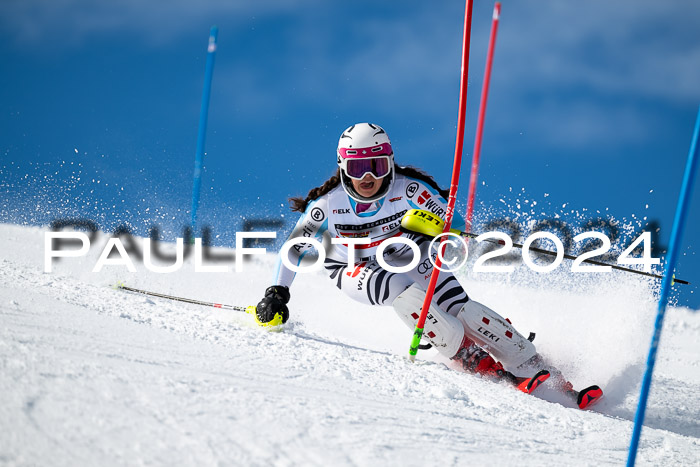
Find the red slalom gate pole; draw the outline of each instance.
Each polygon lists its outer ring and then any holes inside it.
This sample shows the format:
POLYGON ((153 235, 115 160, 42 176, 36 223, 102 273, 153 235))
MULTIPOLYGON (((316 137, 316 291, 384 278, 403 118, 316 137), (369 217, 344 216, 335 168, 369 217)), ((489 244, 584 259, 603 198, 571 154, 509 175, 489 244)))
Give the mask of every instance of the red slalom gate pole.
MULTIPOLYGON (((467 94, 469 55, 472 16, 473 0, 466 0, 466 6, 463 39, 463 48, 461 70, 460 92, 458 118, 457 138, 451 183, 443 233, 450 231, 453 216, 460 173, 463 148, 467 94)), ((436 259, 421 311, 413 336, 409 352, 409 359, 414 362, 423 332, 427 315, 429 310, 442 263, 440 254, 436 259)), ((441 242, 440 248, 444 249, 441 242)))
POLYGON ((496 2, 494 6, 492 23, 485 70, 476 132, 468 195, 467 209, 465 218, 466 226, 466 232, 471 230, 474 201, 476 190, 480 158, 481 145, 487 102, 495 43, 499 21, 501 5, 500 2, 496 2))

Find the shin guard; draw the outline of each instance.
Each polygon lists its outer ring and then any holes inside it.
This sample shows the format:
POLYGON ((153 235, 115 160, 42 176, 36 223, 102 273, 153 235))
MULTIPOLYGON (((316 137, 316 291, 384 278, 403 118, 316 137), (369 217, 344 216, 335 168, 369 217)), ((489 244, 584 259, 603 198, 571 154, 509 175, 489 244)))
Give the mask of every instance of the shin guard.
MULTIPOLYGON (((449 358, 453 358, 460 348, 464 337, 464 327, 459 319, 440 310, 435 305, 431 305, 425 324, 423 336, 443 355, 449 358)), ((395 310, 404 323, 410 328, 414 329, 419 318, 426 293, 414 284, 395 298, 392 304, 395 310)))
POLYGON ((523 336, 507 321, 495 312, 482 304, 470 299, 456 316, 464 325, 467 336, 505 366, 508 370, 512 370, 532 358, 536 353, 535 347, 532 342, 523 336))

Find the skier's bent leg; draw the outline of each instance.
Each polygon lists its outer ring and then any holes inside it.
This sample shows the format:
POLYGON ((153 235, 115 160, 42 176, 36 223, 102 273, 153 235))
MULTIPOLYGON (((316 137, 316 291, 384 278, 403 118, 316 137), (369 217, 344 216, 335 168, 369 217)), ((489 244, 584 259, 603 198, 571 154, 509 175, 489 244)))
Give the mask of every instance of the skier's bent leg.
MULTIPOLYGON (((423 334, 441 354, 451 359, 459 361, 465 371, 495 377, 503 376, 504 372, 503 366, 497 362, 485 351, 477 346, 466 334, 462 322, 457 318, 443 311, 432 304, 426 319, 423 334)), ((394 299, 392 305, 399 316, 410 328, 414 328, 418 320, 420 311, 425 297, 425 292, 418 285, 414 284, 394 299)))
MULTIPOLYGON (((426 318, 423 335, 443 355, 451 359, 460 350, 464 335, 464 329, 462 324, 457 318, 442 311, 432 304, 426 318)), ((418 285, 413 284, 393 300, 392 306, 404 323, 410 328, 414 328, 418 320, 426 293, 418 285)))
POLYGON ((468 337, 502 363, 509 371, 513 371, 536 355, 536 350, 534 344, 523 336, 513 327, 511 323, 489 308, 482 304, 473 300, 469 300, 458 313, 457 317, 463 324, 468 337))

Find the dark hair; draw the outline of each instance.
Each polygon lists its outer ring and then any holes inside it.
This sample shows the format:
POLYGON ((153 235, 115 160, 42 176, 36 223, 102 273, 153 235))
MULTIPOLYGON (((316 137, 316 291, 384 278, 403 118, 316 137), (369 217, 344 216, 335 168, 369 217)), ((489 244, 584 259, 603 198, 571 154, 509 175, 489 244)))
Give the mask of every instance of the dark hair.
MULTIPOLYGON (((297 197, 289 198, 291 211, 305 212, 309 202, 319 198, 327 193, 340 184, 340 169, 338 169, 334 175, 324 182, 321 186, 311 189, 305 198, 297 197)), ((410 166, 401 167, 397 165, 395 168, 395 173, 420 180, 439 192, 442 197, 447 199, 449 195, 449 191, 440 188, 436 181, 429 175, 417 168, 410 166)))

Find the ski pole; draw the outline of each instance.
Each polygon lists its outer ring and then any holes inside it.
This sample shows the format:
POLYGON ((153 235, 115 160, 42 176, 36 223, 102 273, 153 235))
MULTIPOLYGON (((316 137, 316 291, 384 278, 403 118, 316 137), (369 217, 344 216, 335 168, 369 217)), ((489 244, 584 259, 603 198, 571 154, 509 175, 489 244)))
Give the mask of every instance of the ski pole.
MULTIPOLYGON (((435 237, 445 232, 443 229, 444 222, 440 218, 425 210, 414 209, 407 212, 402 219, 401 226, 404 230, 432 237, 435 237)), ((581 261, 600 266, 608 266, 614 269, 646 276, 658 279, 663 279, 663 276, 627 268, 589 259, 584 259, 581 261)), ((460 231, 456 229, 449 229, 449 232, 460 236, 473 239, 479 236, 473 233, 460 231)), ((557 256, 557 253, 551 251, 530 246, 529 250, 548 255, 557 256)), ((486 239, 485 241, 490 243, 503 245, 503 242, 495 239, 486 239)), ((673 282, 681 284, 689 284, 689 282, 674 277, 673 282)), ((564 254, 563 257, 572 260, 576 260, 580 257, 564 254)), ((513 242, 513 246, 522 249, 524 245, 513 242)))
MULTIPOLYGON (((463 36, 463 45, 461 69, 460 94, 458 115, 457 136, 453 168, 444 231, 449 231, 454 213, 454 209, 460 173, 464 136, 467 95, 468 73, 471 27, 473 0, 466 0, 466 6, 463 36)), ((419 318, 415 328, 409 351, 409 360, 414 361, 417 353, 437 281, 441 263, 439 254, 432 272, 419 318)), ((443 253, 445 245, 441 246, 443 253)))
POLYGON ((465 218, 467 229, 471 228, 474 202, 479 167, 482 137, 488 96, 491 72, 501 6, 501 2, 496 2, 494 6, 492 23, 487 54, 487 58, 482 87, 482 91, 477 124, 470 177, 467 204, 466 216, 465 218))
POLYGON ((244 312, 250 314, 254 314, 256 309, 255 305, 246 307, 211 302, 207 302, 194 299, 180 297, 129 287, 122 283, 118 283, 115 287, 116 288, 132 292, 170 300, 211 307, 229 310, 244 312))

